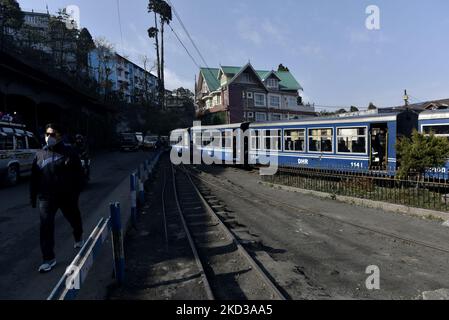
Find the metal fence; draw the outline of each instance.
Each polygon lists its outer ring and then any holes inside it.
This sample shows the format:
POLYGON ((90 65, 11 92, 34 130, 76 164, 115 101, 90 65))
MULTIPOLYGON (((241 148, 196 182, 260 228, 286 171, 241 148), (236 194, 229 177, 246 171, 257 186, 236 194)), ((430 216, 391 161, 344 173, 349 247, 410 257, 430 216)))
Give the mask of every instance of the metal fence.
POLYGON ((339 168, 327 169, 315 169, 300 167, 280 167, 276 175, 262 177, 263 181, 270 183, 289 186, 297 188, 324 192, 333 195, 347 196, 391 203, 413 207, 442 211, 449 211, 449 181, 446 174, 427 174, 423 175, 417 174, 413 174, 406 178, 400 178, 391 172, 375 171, 360 171, 352 169, 339 168))

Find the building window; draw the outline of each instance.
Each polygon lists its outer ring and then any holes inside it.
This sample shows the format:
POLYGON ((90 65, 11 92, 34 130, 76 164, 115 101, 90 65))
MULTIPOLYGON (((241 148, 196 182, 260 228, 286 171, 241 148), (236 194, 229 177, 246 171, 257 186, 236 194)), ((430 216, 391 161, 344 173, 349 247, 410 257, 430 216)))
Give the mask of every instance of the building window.
POLYGON ((247 115, 248 118, 254 118, 254 113, 252 112, 248 112, 247 115))
POLYGON ((221 100, 221 96, 219 94, 216 99, 217 101, 217 105, 221 105, 222 104, 221 100))
POLYGON ((271 114, 271 121, 278 121, 282 120, 282 115, 280 114, 271 114))
POLYGON ((267 114, 265 113, 261 113, 257 112, 256 115, 256 121, 261 122, 263 122, 267 121, 267 114))
POLYGON ((271 78, 267 80, 267 87, 270 88, 277 89, 278 87, 278 80, 273 78, 271 78))
POLYGON ((253 93, 252 92, 248 92, 247 94, 247 98, 249 99, 253 99, 253 93))
POLYGON ((286 98, 288 106, 291 107, 298 106, 298 98, 296 97, 289 97, 287 98, 286 98))
POLYGON ((270 102, 270 107, 280 108, 281 104, 281 101, 280 96, 272 95, 269 96, 270 102))
POLYGON ((297 152, 304 152, 305 150, 305 129, 294 129, 292 130, 285 130, 284 133, 284 150, 286 151, 297 152))
POLYGON ((266 94, 254 93, 255 105, 257 107, 265 107, 266 105, 266 94))
POLYGON ((248 73, 243 73, 241 77, 241 81, 245 83, 249 83, 250 81, 250 77, 248 73))
POLYGON ((342 128, 337 130, 338 152, 340 153, 355 153, 366 154, 367 150, 367 127, 358 127, 356 128, 342 128))
POLYGON ((309 129, 309 152, 313 152, 332 153, 333 151, 333 128, 323 128, 321 129, 309 129))

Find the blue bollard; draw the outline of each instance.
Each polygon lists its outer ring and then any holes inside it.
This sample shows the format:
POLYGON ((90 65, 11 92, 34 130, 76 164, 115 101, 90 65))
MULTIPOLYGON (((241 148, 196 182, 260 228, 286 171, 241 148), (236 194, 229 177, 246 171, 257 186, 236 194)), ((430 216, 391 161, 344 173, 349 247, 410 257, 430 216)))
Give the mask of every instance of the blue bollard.
POLYGON ((110 205, 111 226, 112 240, 113 251, 114 265, 114 274, 117 281, 119 285, 123 285, 125 278, 125 260, 123 240, 123 232, 121 218, 120 203, 114 203, 110 205))
POLYGON ((137 177, 135 173, 132 173, 130 177, 130 192, 131 212, 131 220, 134 227, 138 226, 137 225, 137 177))

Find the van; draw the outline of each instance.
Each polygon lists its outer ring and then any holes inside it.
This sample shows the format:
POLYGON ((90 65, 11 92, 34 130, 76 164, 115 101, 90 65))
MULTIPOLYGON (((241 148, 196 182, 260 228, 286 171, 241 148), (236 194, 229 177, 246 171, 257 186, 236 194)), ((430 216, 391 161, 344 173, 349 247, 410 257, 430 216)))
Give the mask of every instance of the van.
POLYGON ((42 146, 32 132, 27 131, 25 126, 23 125, 6 122, 0 122, 0 181, 9 185, 16 185, 21 177, 29 176, 31 173, 32 165, 37 152, 42 146))
POLYGON ((120 150, 123 151, 135 151, 139 149, 140 148, 140 144, 138 138, 137 138, 135 133, 123 133, 121 134, 120 135, 120 150))

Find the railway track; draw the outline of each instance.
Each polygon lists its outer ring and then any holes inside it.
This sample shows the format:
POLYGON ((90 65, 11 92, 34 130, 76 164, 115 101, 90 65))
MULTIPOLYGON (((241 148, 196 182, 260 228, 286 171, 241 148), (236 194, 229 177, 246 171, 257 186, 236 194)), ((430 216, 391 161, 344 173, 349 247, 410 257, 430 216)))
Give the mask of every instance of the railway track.
POLYGON ((405 237, 397 234, 351 222, 326 214, 315 212, 305 207, 287 204, 283 202, 274 199, 266 194, 260 193, 255 194, 245 190, 246 195, 242 195, 241 190, 237 190, 236 186, 230 183, 225 183, 221 180, 210 174, 197 168, 190 168, 191 172, 196 172, 192 176, 206 184, 225 192, 258 205, 261 203, 254 199, 258 199, 271 204, 293 210, 302 212, 306 212, 313 215, 334 220, 342 224, 348 225, 362 230, 367 231, 411 244, 427 248, 444 253, 449 254, 449 249, 433 245, 428 243, 405 237), (206 174, 210 178, 216 182, 214 183, 197 175, 200 173, 206 174))
POLYGON ((167 230, 167 241, 174 225, 173 221, 174 217, 167 214, 175 210, 178 214, 178 221, 180 220, 196 262, 207 299, 212 300, 285 300, 286 298, 276 286, 269 276, 258 264, 244 248, 233 234, 222 222, 214 211, 214 207, 219 208, 214 202, 213 198, 204 198, 187 171, 183 168, 171 166, 165 170, 162 201, 163 207, 165 229, 167 230))

